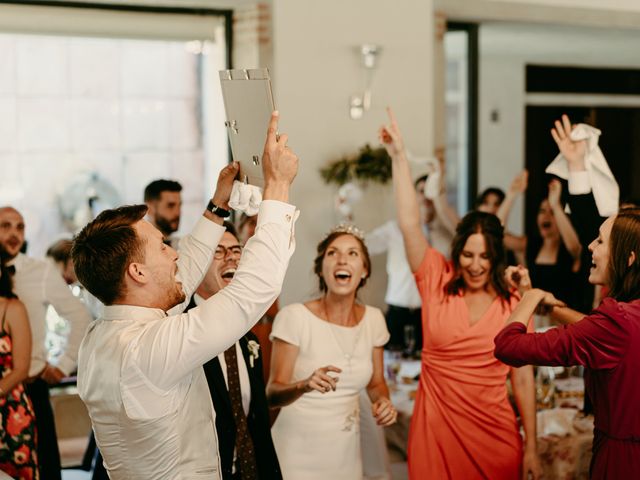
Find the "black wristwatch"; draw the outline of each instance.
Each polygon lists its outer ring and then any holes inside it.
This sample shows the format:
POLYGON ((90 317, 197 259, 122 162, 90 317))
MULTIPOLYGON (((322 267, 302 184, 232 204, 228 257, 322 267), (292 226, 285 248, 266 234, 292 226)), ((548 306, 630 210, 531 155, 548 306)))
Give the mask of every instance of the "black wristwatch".
POLYGON ((212 200, 210 200, 206 208, 209 211, 215 215, 221 218, 227 218, 231 215, 231 211, 221 208, 214 204, 212 200))

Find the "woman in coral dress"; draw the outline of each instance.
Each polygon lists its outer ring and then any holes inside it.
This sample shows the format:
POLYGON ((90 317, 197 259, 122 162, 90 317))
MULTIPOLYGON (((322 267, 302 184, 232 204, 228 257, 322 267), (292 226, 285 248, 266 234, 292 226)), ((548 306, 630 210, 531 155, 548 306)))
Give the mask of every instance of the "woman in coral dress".
POLYGON ((418 202, 411 186, 411 175, 401 135, 392 112, 388 110, 392 124, 381 128, 380 137, 392 159, 393 179, 398 224, 402 232, 409 264, 414 273, 422 301, 423 343, 421 375, 409 435, 408 456, 409 476, 413 479, 467 479, 516 480, 528 476, 539 478, 540 468, 536 450, 534 381, 532 367, 511 369, 494 357, 493 339, 502 328, 517 302, 517 293, 508 287, 505 277, 503 229, 496 216, 482 212, 472 212, 463 218, 457 228, 453 242, 450 261, 430 246, 420 227, 418 202), (506 381, 509 373, 525 433, 524 449, 515 414, 508 400, 506 381))
POLYGON ((36 454, 36 425, 32 406, 21 382, 28 376, 31 352, 31 332, 25 307, 11 291, 11 278, 3 267, 0 271, 0 370, 1 374, 0 385, 0 471, 20 480, 32 480, 39 479, 36 454))

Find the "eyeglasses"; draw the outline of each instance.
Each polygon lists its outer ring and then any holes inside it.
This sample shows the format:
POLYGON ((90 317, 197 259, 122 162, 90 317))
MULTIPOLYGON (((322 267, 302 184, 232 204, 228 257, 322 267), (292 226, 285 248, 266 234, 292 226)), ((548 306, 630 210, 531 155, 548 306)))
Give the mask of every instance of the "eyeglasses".
POLYGON ((242 253, 242 245, 236 245, 229 247, 225 247, 221 245, 218 245, 215 251, 214 256, 215 259, 221 259, 226 258, 227 255, 230 254, 235 257, 240 257, 242 253))

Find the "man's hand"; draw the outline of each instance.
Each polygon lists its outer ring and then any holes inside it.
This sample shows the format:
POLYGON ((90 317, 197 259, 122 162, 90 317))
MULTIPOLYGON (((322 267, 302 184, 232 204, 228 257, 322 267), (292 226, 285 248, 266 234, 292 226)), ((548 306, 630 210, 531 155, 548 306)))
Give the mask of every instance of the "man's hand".
POLYGON ((66 376, 61 370, 54 366, 47 364, 42 372, 41 371, 40 377, 46 382, 50 385, 54 385, 59 383, 66 376))
POLYGON ((394 113, 390 107, 387 107, 387 111, 389 118, 390 124, 379 128, 379 139, 392 159, 400 155, 405 153, 404 141, 398 126, 396 118, 394 113))
POLYGON ((215 205, 224 209, 229 210, 229 205, 228 205, 234 181, 237 176, 239 170, 239 166, 238 162, 234 161, 222 169, 219 174, 215 191, 212 200, 215 205))
POLYGON ((555 128, 551 129, 551 134, 561 153, 567 161, 570 171, 578 171, 585 170, 584 160, 587 145, 586 140, 574 141, 570 138, 572 127, 569 119, 567 115, 563 115, 561 121, 555 120, 555 128))
POLYGON ((262 165, 265 184, 263 199, 268 199, 284 201, 288 201, 288 194, 289 188, 297 173, 298 167, 298 156, 287 146, 288 136, 284 134, 277 135, 279 113, 274 110, 270 120, 262 160, 262 165))

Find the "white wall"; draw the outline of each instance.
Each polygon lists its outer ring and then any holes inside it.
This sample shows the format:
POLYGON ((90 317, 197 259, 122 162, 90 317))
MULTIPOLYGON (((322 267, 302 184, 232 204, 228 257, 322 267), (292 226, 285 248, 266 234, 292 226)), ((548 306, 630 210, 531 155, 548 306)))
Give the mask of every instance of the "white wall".
MULTIPOLYGON (((292 200, 302 211, 296 227, 297 250, 291 261, 282 296, 282 304, 305 300, 315 292, 316 281, 311 274, 316 245, 337 220, 333 208, 334 187, 323 185, 318 169, 327 162, 347 153, 354 152, 366 142, 377 144, 377 127, 386 120, 384 106, 393 105, 405 134, 406 142, 416 154, 426 155, 432 151, 432 13, 430 0, 408 0, 391 4, 379 1, 359 0, 347 1, 273 0, 274 92, 282 120, 280 130, 290 135, 290 144, 300 157, 300 169, 293 190, 292 200), (361 71, 356 47, 364 43, 376 43, 384 48, 374 80, 372 108, 361 121, 352 121, 348 114, 348 98, 361 88, 361 71)), ((388 219, 393 213, 391 189, 372 185, 354 212, 356 223, 364 229, 370 229, 388 219)), ((381 306, 384 292, 384 264, 379 258, 374 265, 374 280, 362 297, 381 306)))
MULTIPOLYGON (((529 63, 596 67, 600 66, 640 68, 640 58, 636 45, 640 45, 640 31, 513 24, 485 24, 480 28, 479 155, 479 191, 491 184, 507 188, 512 177, 524 167, 526 94, 525 89, 525 66, 529 63), (491 113, 494 109, 499 115, 499 122, 491 122, 491 113)), ((511 230, 521 233, 523 226, 522 201, 514 208, 510 224, 511 230)), ((541 135, 549 135, 548 131, 542 131, 541 135)))

